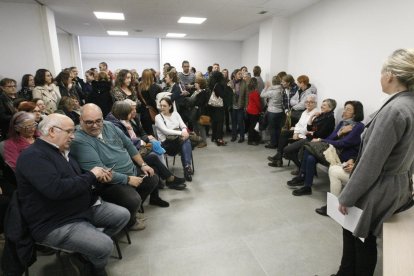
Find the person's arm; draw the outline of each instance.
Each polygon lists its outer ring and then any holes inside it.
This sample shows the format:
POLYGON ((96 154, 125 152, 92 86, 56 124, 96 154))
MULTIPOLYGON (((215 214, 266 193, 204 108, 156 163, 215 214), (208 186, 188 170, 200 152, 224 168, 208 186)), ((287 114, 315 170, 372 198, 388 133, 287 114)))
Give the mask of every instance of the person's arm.
POLYGON ((30 156, 26 155, 19 159, 16 169, 16 174, 17 178, 21 177, 25 179, 30 180, 30 184, 41 194, 51 200, 61 200, 74 198, 81 194, 88 193, 91 188, 91 185, 96 183, 96 178, 94 174, 89 171, 83 174, 65 178, 62 178, 60 170, 58 171, 54 163, 50 158, 50 156, 42 152, 38 151, 38 154, 30 156))
POLYGON ((16 162, 20 152, 17 147, 16 143, 11 140, 6 140, 4 143, 4 160, 7 165, 14 171, 15 171, 16 167, 16 162))
POLYGON ((338 199, 340 204, 346 207, 354 206, 359 199, 366 194, 369 189, 377 182, 383 169, 389 158, 391 153, 402 138, 406 130, 412 127, 412 123, 411 120, 406 120, 405 116, 398 111, 394 112, 382 112, 376 116, 376 124, 370 126, 373 127, 368 140, 364 142, 362 153, 358 162, 348 182, 338 199))
MULTIPOLYGON (((71 155, 75 158, 79 165, 82 170, 88 171, 95 167, 99 167, 106 168, 108 164, 104 164, 101 159, 99 155, 98 150, 95 145, 88 142, 84 139, 78 136, 74 140, 71 145, 71 155)), ((116 172, 116 168, 112 172, 112 180, 107 183, 114 184, 127 184, 127 175, 116 172)), ((98 139, 96 138, 90 138, 93 139, 98 139)), ((114 163, 116 162, 114 159, 114 163)))
POLYGON ((176 83, 175 83, 172 88, 171 93, 172 93, 171 96, 171 101, 174 102, 178 100, 181 96, 181 89, 180 89, 178 84, 176 83))
POLYGON ((331 116, 320 122, 322 123, 318 125, 318 129, 313 133, 313 137, 316 138, 323 138, 328 137, 333 130, 335 126, 335 120, 333 116, 331 116))
POLYGON ((164 122, 160 114, 155 117, 155 122, 156 128, 160 130, 164 135, 181 135, 181 131, 176 130, 172 129, 169 129, 164 122))
POLYGON ((342 138, 337 140, 323 139, 321 139, 321 140, 333 145, 336 149, 347 148, 352 147, 360 144, 361 142, 361 135, 364 129, 364 124, 360 123, 357 123, 357 124, 353 126, 352 131, 350 132, 342 138))

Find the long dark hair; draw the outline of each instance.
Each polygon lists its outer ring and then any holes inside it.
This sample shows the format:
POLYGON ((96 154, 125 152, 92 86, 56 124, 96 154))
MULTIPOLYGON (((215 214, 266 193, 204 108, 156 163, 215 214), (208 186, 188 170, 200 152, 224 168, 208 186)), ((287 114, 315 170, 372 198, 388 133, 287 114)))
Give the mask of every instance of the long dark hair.
POLYGON ((222 73, 218 71, 213 71, 209 79, 209 87, 210 91, 213 91, 215 85, 217 84, 221 84, 223 82, 224 78, 223 74, 222 73))
MULTIPOLYGON (((35 74, 34 80, 35 82, 35 86, 44 86, 46 82, 45 77, 46 72, 48 72, 52 75, 49 70, 45 69, 38 69, 35 74)), ((52 83, 53 81, 53 75, 52 77, 52 83)))
POLYGON ((353 106, 354 110, 354 116, 353 120, 356 122, 360 122, 364 120, 364 116, 363 105, 361 102, 357 101, 353 100, 355 101, 349 101, 345 102, 344 106, 348 105, 348 104, 353 106))

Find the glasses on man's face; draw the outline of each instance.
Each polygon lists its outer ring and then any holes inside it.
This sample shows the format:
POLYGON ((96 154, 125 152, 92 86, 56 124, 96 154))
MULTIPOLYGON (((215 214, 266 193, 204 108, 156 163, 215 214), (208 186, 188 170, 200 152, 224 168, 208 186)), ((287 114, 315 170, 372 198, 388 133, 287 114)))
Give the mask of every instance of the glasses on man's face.
POLYGON ((67 133, 69 135, 70 135, 74 134, 75 130, 76 129, 66 129, 66 130, 61 128, 57 126, 53 126, 53 128, 56 128, 67 133))
POLYGON ((315 103, 315 101, 305 101, 305 104, 310 104, 315 103))
POLYGON ((97 126, 101 126, 103 123, 103 119, 98 119, 94 121, 90 120, 83 120, 82 118, 82 120, 86 126, 91 127, 96 124, 97 126))

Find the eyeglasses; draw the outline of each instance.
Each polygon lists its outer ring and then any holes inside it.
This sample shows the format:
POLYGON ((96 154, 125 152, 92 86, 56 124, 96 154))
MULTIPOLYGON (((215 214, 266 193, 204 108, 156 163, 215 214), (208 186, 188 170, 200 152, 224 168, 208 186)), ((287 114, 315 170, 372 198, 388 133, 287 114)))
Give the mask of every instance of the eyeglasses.
POLYGON ((102 125, 103 123, 103 119, 98 119, 94 121, 90 120, 83 120, 82 118, 82 120, 86 126, 91 127, 96 124, 98 126, 102 125))
POLYGON ((38 123, 34 123, 32 124, 27 126, 23 126, 23 129, 26 130, 32 129, 37 127, 38 123))
POLYGON ((42 111, 38 110, 33 110, 32 113, 40 113, 42 111))
POLYGON ((69 135, 70 135, 74 134, 75 130, 76 129, 68 129, 66 130, 61 128, 57 126, 53 126, 53 128, 56 128, 67 133, 69 135))
POLYGON ((315 103, 315 101, 305 101, 305 104, 308 104, 315 103))
POLYGON ((11 88, 15 88, 18 86, 14 85, 7 85, 3 87, 11 88))

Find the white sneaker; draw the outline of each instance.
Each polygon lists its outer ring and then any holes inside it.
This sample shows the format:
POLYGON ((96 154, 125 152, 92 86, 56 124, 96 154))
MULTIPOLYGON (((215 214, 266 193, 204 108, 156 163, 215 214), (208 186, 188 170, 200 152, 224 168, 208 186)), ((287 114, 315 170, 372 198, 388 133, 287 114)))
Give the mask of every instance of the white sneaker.
POLYGON ((145 229, 146 227, 145 223, 143 221, 137 220, 135 224, 128 229, 128 230, 133 231, 139 231, 145 229))

